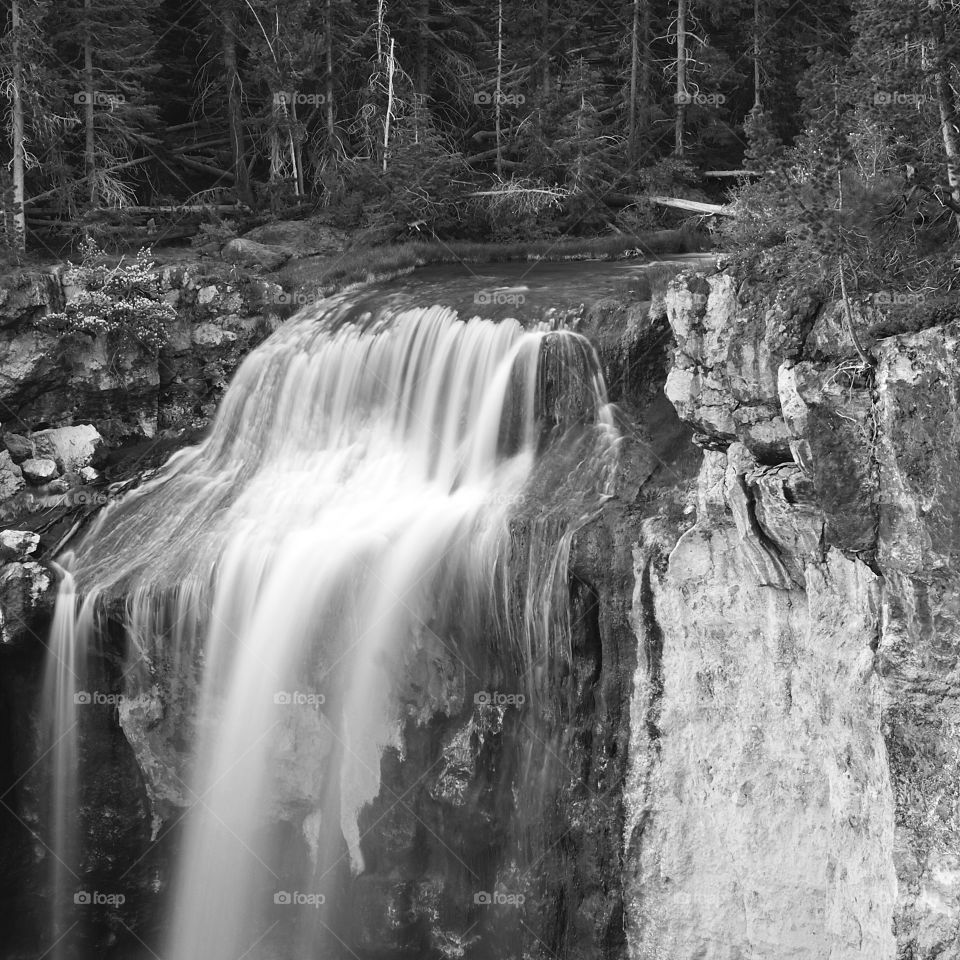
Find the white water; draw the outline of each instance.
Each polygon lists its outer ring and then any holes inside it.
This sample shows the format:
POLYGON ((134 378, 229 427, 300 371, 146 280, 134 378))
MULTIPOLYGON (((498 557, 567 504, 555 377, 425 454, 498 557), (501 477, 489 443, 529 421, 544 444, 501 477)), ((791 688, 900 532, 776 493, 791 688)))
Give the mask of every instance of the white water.
MULTIPOLYGON (((325 919, 322 909, 297 914, 274 898, 283 890, 333 899, 332 881, 347 863, 353 875, 365 870, 359 813, 380 791, 380 759, 386 746, 400 747, 405 710, 395 691, 407 655, 426 635, 449 650, 458 643, 504 646, 523 686, 535 695, 538 676, 564 643, 565 572, 571 537, 599 503, 616 439, 592 349, 574 333, 524 330, 517 322, 460 321, 446 309, 409 310, 396 316, 360 316, 343 301, 322 314, 295 318, 245 361, 225 398, 208 441, 175 456, 156 478, 108 509, 77 550, 62 588, 53 642, 61 657, 77 657, 93 637, 94 607, 124 597, 131 689, 148 690, 162 672, 167 692, 200 670, 202 678, 192 717, 195 762, 187 778, 191 803, 176 877, 165 960, 229 960, 255 956, 275 924, 296 926, 299 955, 306 956, 325 919), (304 865, 292 876, 267 825, 278 817, 294 823, 303 836, 304 865), (510 524, 523 516, 531 531, 524 554, 512 540, 510 524), (87 598, 79 621, 74 589, 87 598)), ((57 751, 56 845, 75 857, 66 824, 77 794, 71 766, 76 760, 71 669, 56 669, 50 679, 55 735, 66 735, 57 751)))

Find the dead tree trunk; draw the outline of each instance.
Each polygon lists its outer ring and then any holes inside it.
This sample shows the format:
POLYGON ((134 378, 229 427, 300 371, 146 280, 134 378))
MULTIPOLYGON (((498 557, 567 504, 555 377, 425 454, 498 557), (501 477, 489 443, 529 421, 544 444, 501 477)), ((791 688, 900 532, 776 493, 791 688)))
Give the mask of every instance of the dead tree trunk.
POLYGON ((678 158, 682 158, 684 154, 684 140, 688 95, 686 83, 686 39, 688 0, 678 0, 677 31, 677 75, 676 98, 675 143, 674 153, 678 158))
POLYGON ((946 24, 942 0, 929 0, 928 7, 931 17, 934 47, 932 60, 934 85, 939 111, 940 125, 946 163, 947 180, 954 206, 954 220, 960 232, 960 156, 960 139, 958 139, 957 110, 948 76, 946 24))
POLYGON ((24 203, 25 171, 25 139, 22 91, 22 67, 20 39, 21 22, 20 17, 19 0, 12 0, 11 16, 12 40, 11 87, 10 85, 11 107, 13 213, 12 219, 14 232, 13 245, 17 253, 24 254, 26 230, 24 203))
POLYGON ((88 197, 91 207, 96 205, 98 191, 96 173, 95 127, 95 105, 96 93, 93 74, 93 41, 90 22, 91 14, 91 0, 84 0, 85 22, 83 41, 84 64, 83 81, 85 98, 84 107, 84 126, 85 134, 84 165, 88 186, 88 197))
POLYGON ((236 40, 237 23, 235 10, 231 0, 226 1, 222 19, 222 53, 228 97, 227 101, 228 123, 230 134, 234 180, 238 199, 243 202, 250 203, 251 199, 247 164, 245 135, 243 125, 240 80, 237 63, 236 40))

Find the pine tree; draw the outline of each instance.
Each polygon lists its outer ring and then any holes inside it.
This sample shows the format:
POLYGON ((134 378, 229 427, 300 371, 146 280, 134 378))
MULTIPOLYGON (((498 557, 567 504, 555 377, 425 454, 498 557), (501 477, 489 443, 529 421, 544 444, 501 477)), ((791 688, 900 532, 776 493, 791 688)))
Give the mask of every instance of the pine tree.
MULTIPOLYGON (((50 41, 68 93, 67 102, 60 105, 64 115, 74 115, 80 136, 83 176, 76 176, 72 186, 84 186, 76 193, 92 205, 118 206, 134 199, 136 188, 130 177, 119 171, 131 160, 158 142, 155 129, 157 110, 148 86, 159 69, 152 42, 157 0, 65 0, 56 7, 55 29, 50 41)), ((75 150, 76 139, 70 138, 69 146, 75 150)))

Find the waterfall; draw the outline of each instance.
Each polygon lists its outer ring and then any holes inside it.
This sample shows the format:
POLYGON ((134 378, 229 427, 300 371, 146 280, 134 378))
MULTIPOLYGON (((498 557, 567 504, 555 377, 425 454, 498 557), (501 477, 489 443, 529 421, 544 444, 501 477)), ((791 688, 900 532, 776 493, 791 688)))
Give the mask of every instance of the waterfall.
MULTIPOLYGON (((572 537, 602 503, 615 459, 617 437, 594 350, 577 333, 459 317, 447 308, 403 309, 340 298, 289 321, 245 361, 228 390, 206 442, 176 454, 155 477, 107 508, 68 559, 58 601, 48 679, 56 787, 52 846, 69 866, 57 872, 57 885, 74 882, 79 839, 67 829, 75 814, 77 663, 108 623, 119 624, 126 638, 125 692, 151 691, 187 732, 194 763, 182 775, 189 804, 174 876, 164 960, 227 960, 258 956, 280 929, 291 956, 305 956, 335 921, 341 871, 364 872, 362 811, 379 793, 383 750, 403 750, 402 730, 410 709, 396 689, 409 655, 426 639, 457 656, 469 686, 473 656, 499 656, 534 701, 553 662, 568 655, 566 566, 572 537), (272 824, 294 824, 301 853, 292 856, 272 824)), ((60 912, 55 921, 60 933, 69 926, 60 912)))

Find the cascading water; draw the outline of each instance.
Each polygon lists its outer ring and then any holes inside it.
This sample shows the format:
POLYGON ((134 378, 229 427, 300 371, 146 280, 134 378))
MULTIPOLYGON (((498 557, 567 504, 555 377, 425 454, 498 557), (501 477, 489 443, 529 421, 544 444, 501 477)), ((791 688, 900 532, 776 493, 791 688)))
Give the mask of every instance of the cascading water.
MULTIPOLYGON (((454 653, 467 675, 475 658, 494 655, 506 662, 534 701, 553 663, 564 656, 567 555, 573 535, 603 501, 617 442, 595 355, 586 340, 565 330, 524 330, 518 322, 460 321, 449 309, 375 310, 343 300, 290 321, 245 361, 228 391, 207 441, 175 455, 156 477, 108 508, 66 563, 54 630, 48 688, 57 783, 51 833, 57 855, 56 886, 70 886, 79 873, 78 840, 68 829, 75 803, 77 665, 97 635, 119 621, 127 638, 126 694, 149 692, 177 717, 195 761, 183 775, 189 807, 175 875, 163 960, 230 960, 271 956, 313 957, 335 931, 342 863, 356 876, 365 870, 361 812, 379 793, 381 756, 388 746, 403 751, 402 730, 410 709, 396 690, 407 656, 426 638, 454 653), (301 852, 292 853, 269 826, 279 820, 296 825, 301 852)), ((59 905, 55 935, 62 938, 71 926, 59 905)), ((53 899, 70 904, 69 890, 58 890, 53 899)))

